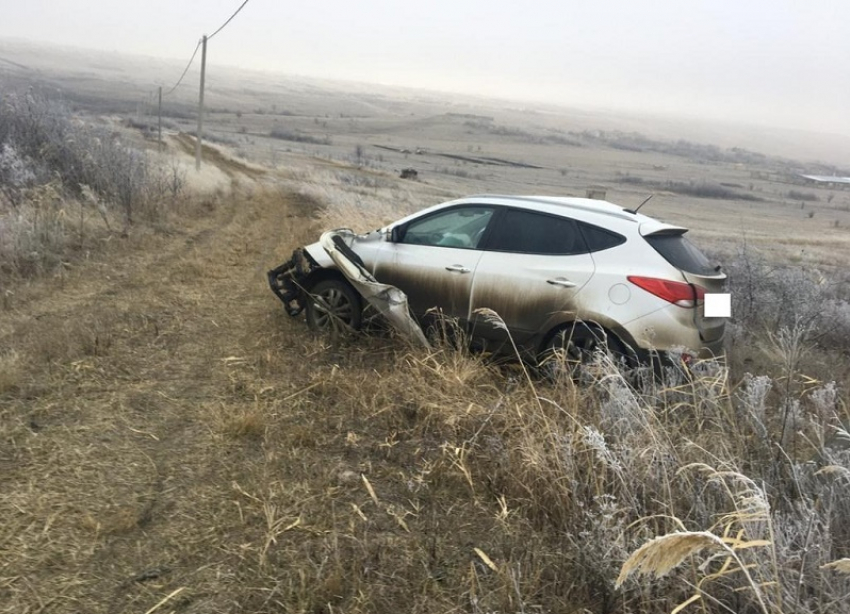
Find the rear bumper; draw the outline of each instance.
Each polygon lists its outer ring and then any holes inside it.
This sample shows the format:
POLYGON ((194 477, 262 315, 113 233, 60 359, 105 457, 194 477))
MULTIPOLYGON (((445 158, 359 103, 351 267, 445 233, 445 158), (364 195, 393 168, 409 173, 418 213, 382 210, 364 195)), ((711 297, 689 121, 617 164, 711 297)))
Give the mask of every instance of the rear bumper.
POLYGON ((724 323, 717 323, 705 332, 711 336, 707 339, 694 323, 692 311, 673 305, 669 306, 627 323, 623 326, 635 341, 636 349, 659 354, 678 354, 685 352, 696 358, 707 359, 722 356, 724 352, 724 338, 725 328, 724 323))

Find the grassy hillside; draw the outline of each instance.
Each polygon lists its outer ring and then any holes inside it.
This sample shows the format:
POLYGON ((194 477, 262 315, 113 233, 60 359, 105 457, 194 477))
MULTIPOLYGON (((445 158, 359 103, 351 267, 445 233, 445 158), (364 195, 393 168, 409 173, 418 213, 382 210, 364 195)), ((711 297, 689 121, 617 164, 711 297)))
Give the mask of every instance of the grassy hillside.
POLYGON ((4 268, 0 329, 0 612, 23 612, 668 612, 686 601, 705 612, 849 612, 850 513, 847 492, 850 469, 846 285, 838 273, 807 274, 745 244, 731 253, 738 286, 730 362, 700 364, 690 373, 671 369, 662 383, 636 373, 627 379, 603 363, 582 384, 541 379, 517 364, 499 365, 450 345, 414 349, 387 333, 322 339, 286 315, 265 285, 265 272, 323 229, 345 225, 364 230, 455 194, 458 184, 434 180, 406 181, 379 167, 288 153, 266 168, 234 160, 227 149, 208 150, 205 174, 186 172, 188 136, 169 136, 163 158, 133 132, 121 132, 158 166, 186 179, 179 193, 154 194, 131 220, 114 193, 94 191, 90 199, 62 175, 20 185, 20 201, 3 209, 3 224, 25 218, 38 225, 51 210, 66 240, 39 268, 4 268), (46 184, 56 193, 40 202, 46 184))

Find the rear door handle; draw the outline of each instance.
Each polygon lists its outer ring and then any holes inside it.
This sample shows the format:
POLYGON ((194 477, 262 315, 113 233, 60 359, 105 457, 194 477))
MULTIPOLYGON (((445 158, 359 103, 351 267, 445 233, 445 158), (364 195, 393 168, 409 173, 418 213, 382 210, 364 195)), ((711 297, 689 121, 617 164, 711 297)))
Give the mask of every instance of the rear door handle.
POLYGON ((577 284, 566 279, 567 278, 560 277, 559 278, 549 279, 547 281, 548 284, 571 288, 576 286, 577 284))
POLYGON ((447 266, 444 268, 448 271, 463 273, 467 273, 471 272, 471 269, 465 267, 459 264, 447 266))

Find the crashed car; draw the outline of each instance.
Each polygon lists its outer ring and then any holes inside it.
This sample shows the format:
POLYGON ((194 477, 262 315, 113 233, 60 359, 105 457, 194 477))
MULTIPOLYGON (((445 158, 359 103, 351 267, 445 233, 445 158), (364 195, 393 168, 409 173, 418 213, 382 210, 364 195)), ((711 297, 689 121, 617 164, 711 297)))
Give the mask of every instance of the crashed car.
POLYGON ((517 347, 526 356, 539 358, 561 348, 578 361, 603 350, 636 365, 655 357, 713 357, 722 354, 725 319, 704 316, 705 294, 722 292, 726 275, 685 237, 687 230, 605 201, 580 198, 483 195, 469 197, 436 205, 364 235, 345 230, 326 232, 321 241, 295 250, 291 259, 268 273, 270 287, 293 317, 305 311, 308 325, 319 332, 340 324, 355 330, 362 326, 364 306, 373 306, 412 338, 428 343, 419 326, 426 329, 436 313, 456 320, 474 346, 494 353, 517 347))

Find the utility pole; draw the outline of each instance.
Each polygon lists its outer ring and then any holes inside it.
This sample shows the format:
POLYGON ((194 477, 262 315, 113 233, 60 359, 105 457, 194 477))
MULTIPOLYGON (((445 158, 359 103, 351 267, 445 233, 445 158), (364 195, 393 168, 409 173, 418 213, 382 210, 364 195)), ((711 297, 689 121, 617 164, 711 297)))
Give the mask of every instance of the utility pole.
POLYGON ((163 143, 162 142, 162 86, 159 86, 158 91, 158 148, 161 152, 163 143))
POLYGON ((196 143, 196 170, 200 170, 201 166, 202 150, 202 138, 203 116, 204 96, 205 74, 206 55, 207 43, 207 37, 205 34, 202 39, 202 55, 201 64, 200 87, 197 134, 196 143))

